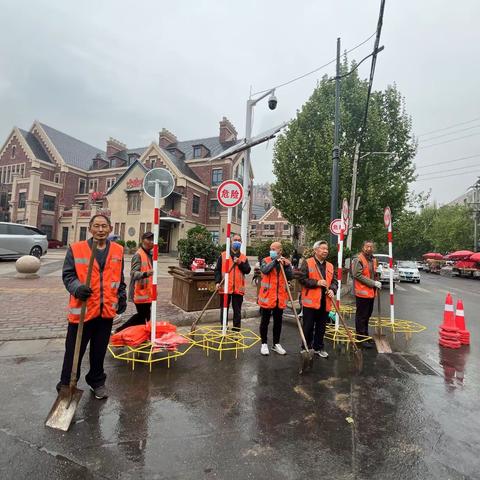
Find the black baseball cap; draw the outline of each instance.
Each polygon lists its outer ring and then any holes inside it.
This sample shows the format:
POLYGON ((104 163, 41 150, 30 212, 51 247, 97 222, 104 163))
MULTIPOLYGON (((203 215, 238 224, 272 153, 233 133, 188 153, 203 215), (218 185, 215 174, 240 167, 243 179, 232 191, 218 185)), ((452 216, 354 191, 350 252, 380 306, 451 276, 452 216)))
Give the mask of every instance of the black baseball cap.
POLYGON ((142 236, 142 240, 147 239, 153 238, 154 236, 154 234, 152 232, 149 231, 145 232, 142 236))

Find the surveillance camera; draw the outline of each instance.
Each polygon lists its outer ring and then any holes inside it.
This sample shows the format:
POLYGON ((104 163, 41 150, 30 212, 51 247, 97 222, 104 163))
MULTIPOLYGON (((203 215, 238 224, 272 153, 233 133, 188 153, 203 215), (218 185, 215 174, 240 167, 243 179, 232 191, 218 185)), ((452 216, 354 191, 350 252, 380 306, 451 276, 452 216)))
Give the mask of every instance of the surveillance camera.
POLYGON ((274 93, 273 91, 269 98, 268 103, 270 110, 275 110, 278 102, 274 93))

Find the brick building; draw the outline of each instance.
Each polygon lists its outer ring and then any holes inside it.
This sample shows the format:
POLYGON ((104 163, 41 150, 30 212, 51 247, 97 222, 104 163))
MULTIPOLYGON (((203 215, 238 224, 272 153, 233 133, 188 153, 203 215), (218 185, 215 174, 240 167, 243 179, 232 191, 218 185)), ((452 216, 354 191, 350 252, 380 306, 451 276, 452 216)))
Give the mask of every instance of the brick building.
MULTIPOLYGON (((171 171, 176 183, 174 192, 163 201, 160 230, 164 243, 163 251, 175 251, 177 242, 190 227, 200 224, 207 227, 215 240, 220 240, 225 231, 226 210, 219 206, 216 197, 216 188, 223 180, 231 178, 243 181, 244 154, 240 153, 226 159, 211 161, 210 158, 235 144, 238 134, 230 121, 224 117, 220 122, 218 136, 180 142, 174 134, 165 129, 160 132, 158 141, 146 147, 130 149, 120 141, 110 138, 104 151, 37 121, 27 131, 14 127, 0 151, 0 219, 34 225, 45 231, 49 238, 56 238, 66 244, 86 237, 89 217, 96 212, 102 211, 110 215, 116 233, 125 241, 134 240, 138 243, 142 233, 150 228, 153 216, 153 201, 141 191, 143 178, 148 169, 161 166, 171 171)), ((232 231, 240 231, 241 210, 234 210, 232 231)))

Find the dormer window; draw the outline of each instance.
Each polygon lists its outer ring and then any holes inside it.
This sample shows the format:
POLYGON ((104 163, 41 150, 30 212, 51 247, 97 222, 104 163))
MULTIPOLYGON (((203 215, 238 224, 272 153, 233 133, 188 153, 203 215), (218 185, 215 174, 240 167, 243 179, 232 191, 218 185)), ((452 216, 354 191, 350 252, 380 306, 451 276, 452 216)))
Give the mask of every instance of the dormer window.
POLYGON ((193 158, 202 158, 202 156, 203 150, 201 145, 198 145, 193 147, 193 158))

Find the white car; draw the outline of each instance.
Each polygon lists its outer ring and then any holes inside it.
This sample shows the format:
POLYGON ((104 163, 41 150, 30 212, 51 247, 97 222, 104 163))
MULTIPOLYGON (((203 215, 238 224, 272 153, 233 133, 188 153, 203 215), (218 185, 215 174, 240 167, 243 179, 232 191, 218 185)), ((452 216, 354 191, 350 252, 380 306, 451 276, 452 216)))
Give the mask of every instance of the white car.
MULTIPOLYGON (((378 264, 377 269, 377 273, 379 276, 379 280, 383 285, 383 283, 388 284, 390 281, 390 279, 389 256, 385 254, 373 254, 377 260, 378 264)), ((393 273, 393 279, 394 283, 399 281, 399 272, 394 264, 393 273)))
POLYGON ((403 281, 409 281, 415 283, 420 283, 420 273, 417 264, 413 261, 398 261, 398 269, 400 282, 403 281))
POLYGON ((5 259, 16 259, 24 255, 32 255, 38 258, 47 253, 48 245, 47 237, 44 233, 34 226, 5 222, 0 222, 0 258, 5 259))

